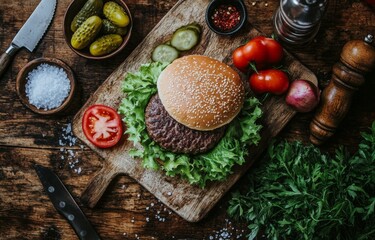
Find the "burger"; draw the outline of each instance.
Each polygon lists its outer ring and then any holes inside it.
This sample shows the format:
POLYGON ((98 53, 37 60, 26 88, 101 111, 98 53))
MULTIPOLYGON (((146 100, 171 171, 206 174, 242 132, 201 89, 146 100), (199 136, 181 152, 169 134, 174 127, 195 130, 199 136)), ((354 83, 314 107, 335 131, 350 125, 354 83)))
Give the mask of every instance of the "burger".
POLYGON ((206 183, 212 181, 223 181, 232 173, 234 165, 241 165, 246 162, 248 154, 247 150, 250 145, 259 143, 261 126, 257 121, 262 115, 259 101, 246 92, 244 84, 237 72, 227 65, 217 60, 205 56, 195 55, 180 57, 171 63, 154 62, 141 65, 137 71, 127 73, 122 86, 124 97, 118 109, 126 126, 125 132, 128 140, 133 143, 134 148, 129 149, 128 153, 136 161, 140 161, 144 168, 164 171, 166 175, 171 177, 178 176, 186 180, 191 184, 205 187, 206 183))
POLYGON ((149 101, 145 110, 145 121, 148 134, 153 140, 163 148, 174 153, 195 154, 205 153, 215 147, 225 133, 226 127, 240 112, 244 102, 245 96, 245 90, 244 85, 238 73, 227 65, 219 61, 209 57, 198 55, 190 55, 175 60, 162 71, 157 80, 157 92, 149 101))

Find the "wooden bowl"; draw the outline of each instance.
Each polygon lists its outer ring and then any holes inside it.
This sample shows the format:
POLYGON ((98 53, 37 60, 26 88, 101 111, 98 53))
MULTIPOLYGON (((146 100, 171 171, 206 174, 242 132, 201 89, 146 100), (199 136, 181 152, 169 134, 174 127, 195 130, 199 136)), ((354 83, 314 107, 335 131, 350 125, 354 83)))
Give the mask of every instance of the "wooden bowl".
MULTIPOLYGON (((80 56, 89 59, 98 60, 107 59, 115 55, 124 49, 128 42, 130 38, 132 31, 133 23, 131 14, 129 9, 124 0, 111 0, 122 6, 125 11, 128 15, 130 20, 127 33, 123 36, 123 41, 119 48, 112 52, 106 55, 100 56, 94 56, 90 54, 89 50, 89 46, 84 49, 80 50, 75 49, 71 45, 71 40, 73 33, 71 29, 71 23, 76 15, 87 1, 88 0, 73 0, 68 7, 65 13, 64 18, 63 30, 64 34, 65 40, 68 45, 72 50, 74 52, 80 56)), ((109 0, 103 0, 104 3, 109 0)))
POLYGON ((66 109, 69 105, 73 98, 74 93, 76 88, 76 84, 73 72, 67 64, 60 60, 55 58, 39 58, 31 61, 25 65, 17 75, 16 84, 16 90, 19 97, 24 105, 34 112, 39 114, 46 115, 51 115, 59 113, 66 109), (49 110, 39 109, 30 103, 26 94, 25 88, 27 81, 28 74, 34 69, 44 63, 58 67, 64 69, 70 81, 70 93, 59 107, 49 110))

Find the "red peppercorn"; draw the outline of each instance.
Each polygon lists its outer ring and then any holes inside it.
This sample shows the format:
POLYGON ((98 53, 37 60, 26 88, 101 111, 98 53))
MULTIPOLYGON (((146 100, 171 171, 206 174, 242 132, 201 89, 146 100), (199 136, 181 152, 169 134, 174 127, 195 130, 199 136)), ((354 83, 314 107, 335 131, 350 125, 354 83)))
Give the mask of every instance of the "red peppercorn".
POLYGON ((222 31, 227 31, 233 29, 240 21, 240 13, 236 7, 231 5, 223 5, 225 4, 221 5, 213 11, 213 15, 211 17, 213 23, 215 27, 222 31))

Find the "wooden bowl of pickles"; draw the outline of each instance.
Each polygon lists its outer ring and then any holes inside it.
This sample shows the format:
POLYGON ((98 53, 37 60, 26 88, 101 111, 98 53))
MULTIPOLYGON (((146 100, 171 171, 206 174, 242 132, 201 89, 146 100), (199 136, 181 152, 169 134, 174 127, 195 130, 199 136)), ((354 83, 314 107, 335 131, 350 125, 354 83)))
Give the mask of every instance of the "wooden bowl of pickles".
POLYGON ((131 35, 133 23, 130 11, 126 4, 123 0, 73 0, 68 7, 65 14, 63 28, 65 39, 69 47, 78 55, 88 59, 100 60, 109 58, 120 52, 127 44, 131 35))

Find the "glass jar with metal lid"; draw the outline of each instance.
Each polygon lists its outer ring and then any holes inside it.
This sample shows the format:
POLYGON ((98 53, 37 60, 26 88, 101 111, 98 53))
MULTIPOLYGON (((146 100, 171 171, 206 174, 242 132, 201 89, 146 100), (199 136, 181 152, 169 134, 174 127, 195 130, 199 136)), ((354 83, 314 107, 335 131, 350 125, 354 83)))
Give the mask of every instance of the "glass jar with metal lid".
POLYGON ((321 20, 326 10, 328 0, 280 0, 280 5, 274 15, 273 22, 275 34, 282 43, 287 46, 303 46, 309 44, 315 37, 320 27, 321 20))

